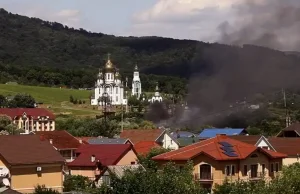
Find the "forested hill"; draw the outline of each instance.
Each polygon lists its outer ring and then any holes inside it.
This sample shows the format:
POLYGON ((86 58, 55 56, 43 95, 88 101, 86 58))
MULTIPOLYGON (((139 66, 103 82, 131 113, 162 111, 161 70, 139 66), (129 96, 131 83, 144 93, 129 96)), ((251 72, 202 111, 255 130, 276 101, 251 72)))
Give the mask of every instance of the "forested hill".
MULTIPOLYGON (((260 68, 264 70, 274 68, 279 71, 286 65, 290 72, 299 72, 300 58, 292 52, 286 53, 266 48, 248 45, 240 47, 217 44, 211 44, 197 41, 155 37, 119 37, 97 33, 88 32, 83 29, 76 30, 55 22, 50 22, 9 13, 5 10, 0 8, 0 82, 15 81, 26 84, 38 85, 65 85, 71 87, 93 87, 96 77, 97 69, 103 66, 108 53, 111 53, 112 62, 121 70, 123 77, 132 75, 133 66, 137 63, 141 69, 144 91, 153 91, 157 80, 160 82, 160 87, 163 92, 170 92, 183 94, 185 89, 186 81, 193 73, 199 73, 205 76, 217 75, 220 70, 227 72, 235 71, 235 75, 243 75, 240 73, 252 72, 254 77, 260 68)), ((231 80, 229 85, 240 82, 236 80, 231 80)))
POLYGON ((107 53, 111 53, 111 56, 114 62, 119 68, 131 71, 136 63, 143 69, 153 66, 167 65, 187 63, 193 56, 195 49, 198 44, 205 44, 187 40, 175 40, 170 38, 148 37, 141 38, 131 37, 119 37, 97 33, 88 32, 83 29, 76 30, 55 22, 50 22, 9 13, 5 9, 0 9, 0 27, 1 31, 0 40, 1 44, 0 49, 0 58, 6 63, 21 65, 40 65, 56 67, 86 67, 90 66, 97 67, 102 66, 107 57, 107 53))

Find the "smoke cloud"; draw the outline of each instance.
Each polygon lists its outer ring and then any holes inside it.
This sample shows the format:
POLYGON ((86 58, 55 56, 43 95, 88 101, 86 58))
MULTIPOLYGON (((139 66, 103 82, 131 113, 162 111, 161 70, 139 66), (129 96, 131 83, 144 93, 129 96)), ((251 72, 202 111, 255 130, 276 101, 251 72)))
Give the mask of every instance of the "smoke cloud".
POLYGON ((258 1, 248 0, 244 3, 234 5, 232 9, 234 13, 236 20, 232 22, 225 21, 219 26, 220 34, 219 42, 227 44, 236 44, 234 45, 250 44, 259 45, 281 50, 295 50, 300 51, 300 38, 299 34, 300 28, 300 0, 256 0, 258 1))
POLYGON ((189 111, 183 111, 179 114, 175 115, 169 122, 175 125, 183 125, 198 126, 206 124, 211 121, 238 111, 245 112, 236 107, 245 104, 245 107, 256 103, 260 96, 264 96, 280 92, 281 88, 300 88, 300 59, 296 56, 291 56, 278 50, 300 51, 300 0, 270 0, 250 1, 250 0, 245 3, 233 6, 233 10, 235 11, 237 20, 233 23, 225 21, 219 26, 220 36, 219 42, 221 43, 236 46, 230 46, 219 44, 213 44, 207 47, 199 46, 195 54, 192 64, 190 64, 191 72, 199 72, 190 77, 189 87, 189 93, 186 99, 189 107, 189 111))

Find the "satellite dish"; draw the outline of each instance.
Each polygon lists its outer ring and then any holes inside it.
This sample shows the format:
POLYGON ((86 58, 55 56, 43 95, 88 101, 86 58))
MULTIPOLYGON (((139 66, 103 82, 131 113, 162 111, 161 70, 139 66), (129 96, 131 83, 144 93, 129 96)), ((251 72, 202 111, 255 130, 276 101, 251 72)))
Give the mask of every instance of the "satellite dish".
POLYGON ((9 187, 10 186, 10 182, 9 179, 5 178, 2 180, 2 181, 5 186, 9 187))
POLYGON ((0 170, 0 176, 4 177, 8 175, 9 175, 9 170, 6 168, 2 168, 4 169, 0 170))

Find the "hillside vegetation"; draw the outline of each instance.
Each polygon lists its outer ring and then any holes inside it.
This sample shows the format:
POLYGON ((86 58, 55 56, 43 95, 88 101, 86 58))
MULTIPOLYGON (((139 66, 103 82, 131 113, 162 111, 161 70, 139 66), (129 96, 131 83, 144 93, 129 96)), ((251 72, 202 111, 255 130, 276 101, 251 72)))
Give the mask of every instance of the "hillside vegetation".
POLYGON ((34 97, 37 102, 42 103, 39 107, 49 107, 57 115, 61 114, 65 114, 67 115, 71 114, 81 116, 94 116, 100 113, 99 111, 93 109, 89 104, 89 97, 92 91, 60 88, 41 87, 33 86, 18 85, 4 84, 0 84, 0 94, 5 96, 12 95, 12 96, 19 93, 24 93, 29 94, 34 97), (79 105, 74 105, 69 102, 70 96, 72 96, 76 99, 83 101, 85 101, 85 104, 79 105))

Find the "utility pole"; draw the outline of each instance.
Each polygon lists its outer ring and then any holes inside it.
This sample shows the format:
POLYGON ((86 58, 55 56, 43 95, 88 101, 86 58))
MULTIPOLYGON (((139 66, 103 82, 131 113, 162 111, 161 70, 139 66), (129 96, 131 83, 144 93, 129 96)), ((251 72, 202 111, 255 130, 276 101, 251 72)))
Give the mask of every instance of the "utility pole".
POLYGON ((286 113, 286 119, 285 117, 286 123, 286 127, 289 127, 291 124, 291 120, 287 106, 286 97, 286 93, 284 89, 282 87, 282 92, 283 96, 284 106, 286 113))
POLYGON ((121 132, 123 132, 123 103, 122 101, 121 108, 121 132))

